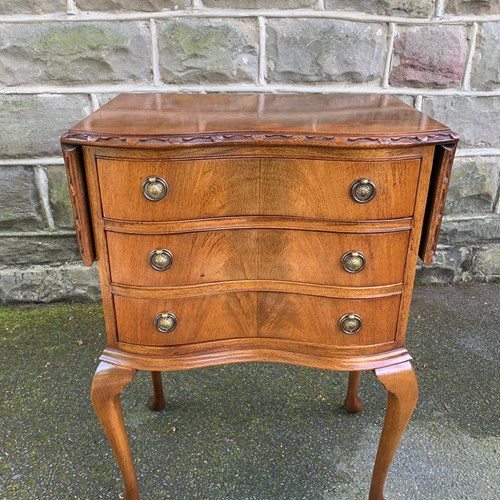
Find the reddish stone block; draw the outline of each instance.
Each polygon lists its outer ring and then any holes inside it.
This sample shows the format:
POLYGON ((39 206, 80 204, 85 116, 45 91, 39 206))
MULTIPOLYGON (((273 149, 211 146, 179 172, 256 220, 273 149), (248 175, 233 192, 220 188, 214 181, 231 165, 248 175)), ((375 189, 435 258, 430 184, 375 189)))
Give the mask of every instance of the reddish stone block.
POLYGON ((406 87, 420 87, 447 88, 460 85, 465 67, 467 52, 467 38, 465 28, 457 26, 420 26, 418 27, 401 27, 394 41, 394 51, 390 81, 390 85, 406 87))

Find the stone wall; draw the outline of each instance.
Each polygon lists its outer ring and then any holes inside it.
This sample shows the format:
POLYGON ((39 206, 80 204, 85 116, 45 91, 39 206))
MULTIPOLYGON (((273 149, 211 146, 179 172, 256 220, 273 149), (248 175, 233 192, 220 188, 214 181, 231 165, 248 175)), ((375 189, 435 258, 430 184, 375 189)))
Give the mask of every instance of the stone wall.
POLYGON ((143 0, 0 0, 0 303, 73 299, 96 300, 99 296, 96 271, 79 265, 63 165, 58 144, 58 134, 121 91, 206 92, 364 92, 393 94, 453 128, 462 138, 452 179, 438 254, 434 266, 418 270, 420 282, 500 281, 500 0, 143 0))

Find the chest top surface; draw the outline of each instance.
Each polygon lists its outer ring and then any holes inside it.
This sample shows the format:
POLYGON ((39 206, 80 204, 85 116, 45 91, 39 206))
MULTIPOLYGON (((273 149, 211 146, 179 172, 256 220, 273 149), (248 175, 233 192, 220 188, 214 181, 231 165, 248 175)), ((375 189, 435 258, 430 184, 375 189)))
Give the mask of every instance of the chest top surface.
POLYGON ((317 144, 339 144, 359 147, 385 144, 408 145, 454 141, 458 137, 445 126, 391 96, 374 95, 280 94, 122 94, 71 128, 63 137, 64 142, 88 143, 95 142, 105 145, 161 146, 174 143, 191 144, 222 142, 235 143, 258 141, 317 144))

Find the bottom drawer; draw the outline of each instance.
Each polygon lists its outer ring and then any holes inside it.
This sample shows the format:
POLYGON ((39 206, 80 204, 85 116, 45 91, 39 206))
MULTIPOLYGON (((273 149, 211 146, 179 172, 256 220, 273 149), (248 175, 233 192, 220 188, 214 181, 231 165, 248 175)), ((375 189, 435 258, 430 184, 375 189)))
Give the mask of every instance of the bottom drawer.
POLYGON ((251 293, 236 293, 214 294, 202 296, 159 300, 127 298, 118 296, 114 296, 118 336, 119 341, 134 344, 152 346, 164 346, 186 344, 215 340, 257 336, 257 292, 251 293), (157 328, 155 320, 160 313, 173 313, 177 321, 176 328, 169 333, 160 332, 157 328))
POLYGON ((335 299, 323 297, 277 293, 264 293, 259 296, 259 336, 263 337, 288 339, 306 342, 339 346, 366 346, 386 343, 395 341, 400 301, 400 295, 395 295, 383 298, 363 299, 335 299), (360 328, 352 333, 346 333, 342 330, 341 323, 342 317, 344 329, 349 326, 354 327, 359 323, 360 328))
POLYGON ((364 346, 380 344, 395 341, 400 300, 400 295, 369 299, 339 299, 283 293, 263 292, 239 292, 215 294, 203 296, 160 300, 128 298, 119 296, 114 297, 119 341, 131 344, 151 346, 168 346, 234 338, 260 337, 285 339, 317 344, 341 346, 364 346))

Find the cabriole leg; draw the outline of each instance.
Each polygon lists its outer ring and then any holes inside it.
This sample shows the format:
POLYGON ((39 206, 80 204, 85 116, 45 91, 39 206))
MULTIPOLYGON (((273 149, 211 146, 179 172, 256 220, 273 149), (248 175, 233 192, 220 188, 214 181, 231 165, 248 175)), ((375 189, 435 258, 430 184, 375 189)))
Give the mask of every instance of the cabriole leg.
POLYGON ((139 493, 137 480, 132 457, 124 424, 121 407, 120 394, 123 390, 132 380, 136 374, 136 370, 121 367, 105 362, 101 362, 96 371, 93 380, 91 391, 91 397, 92 403, 113 451, 117 463, 121 471, 125 487, 125 499, 130 500, 139 500, 139 493))
POLYGON ((350 371, 349 374, 347 395, 344 404, 344 409, 350 413, 358 413, 363 410, 363 406, 362 402, 359 397, 359 384, 361 376, 361 371, 350 371))
POLYGON ((162 380, 161 376, 161 372, 156 371, 152 371, 151 373, 153 385, 153 395, 149 399, 147 403, 150 409, 155 411, 159 411, 165 408, 166 402, 164 395, 162 380))
POLYGON ((415 407, 418 396, 418 385, 414 370, 410 362, 406 362, 396 365, 373 370, 375 374, 388 392, 386 415, 376 457, 369 495, 369 500, 383 500, 383 490, 388 471, 402 436, 415 407))

